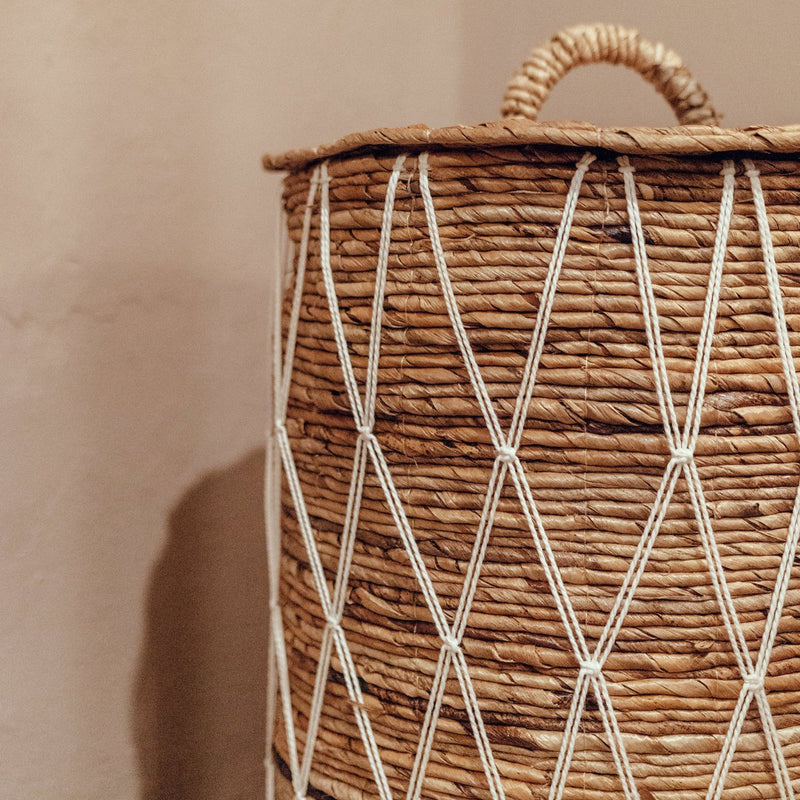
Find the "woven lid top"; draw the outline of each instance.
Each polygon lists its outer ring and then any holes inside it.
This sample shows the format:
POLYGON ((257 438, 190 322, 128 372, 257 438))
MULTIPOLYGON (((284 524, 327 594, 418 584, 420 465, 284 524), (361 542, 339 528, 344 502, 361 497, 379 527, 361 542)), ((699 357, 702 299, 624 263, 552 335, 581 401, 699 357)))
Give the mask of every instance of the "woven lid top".
POLYGON ((348 135, 330 144, 293 150, 274 155, 268 154, 263 157, 263 166, 269 170, 296 170, 315 160, 367 151, 402 148, 419 151, 428 147, 467 148, 531 145, 546 145, 581 148, 599 148, 623 154, 656 154, 697 155, 741 151, 765 153, 800 153, 800 125, 780 126, 754 126, 742 129, 731 129, 705 125, 693 125, 658 128, 641 127, 605 128, 582 122, 535 122, 520 117, 471 126, 454 126, 439 128, 417 125, 401 128, 386 128, 348 135))
POLYGON ((740 129, 723 128, 707 94, 674 51, 644 38, 636 31, 616 25, 594 24, 563 29, 543 45, 535 48, 511 80, 505 92, 501 120, 473 126, 455 126, 433 129, 425 125, 380 129, 346 136, 331 144, 263 156, 264 168, 271 170, 297 170, 315 160, 384 149, 471 148, 535 145, 602 149, 624 154, 653 154, 698 155, 739 151, 765 153, 800 153, 800 125, 782 126, 757 126, 740 129), (638 71, 670 104, 678 117, 679 126, 659 128, 640 127, 603 128, 584 122, 537 122, 539 111, 557 82, 575 66, 600 62, 622 65, 638 71))

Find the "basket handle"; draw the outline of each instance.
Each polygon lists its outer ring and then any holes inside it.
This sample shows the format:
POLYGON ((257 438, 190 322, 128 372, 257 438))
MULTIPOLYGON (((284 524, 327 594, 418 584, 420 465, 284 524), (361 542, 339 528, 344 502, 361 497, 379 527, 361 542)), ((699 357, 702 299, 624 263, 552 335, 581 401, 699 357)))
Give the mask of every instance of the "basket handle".
POLYGON ((543 104, 558 81, 573 68, 579 65, 603 62, 622 65, 636 70, 657 89, 673 108, 680 124, 718 125, 720 117, 711 105, 708 95, 683 64, 680 57, 662 44, 652 42, 640 36, 637 31, 616 25, 594 24, 565 28, 553 36, 550 41, 534 49, 510 82, 506 90, 502 107, 502 117, 526 117, 535 121, 543 104))

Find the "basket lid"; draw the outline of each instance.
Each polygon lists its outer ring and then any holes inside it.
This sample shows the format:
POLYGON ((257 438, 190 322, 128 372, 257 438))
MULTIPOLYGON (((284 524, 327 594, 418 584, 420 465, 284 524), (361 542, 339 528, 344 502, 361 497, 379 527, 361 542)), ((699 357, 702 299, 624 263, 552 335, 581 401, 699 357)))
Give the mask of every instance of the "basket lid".
POLYGON ((753 126, 741 129, 723 128, 707 94, 693 77, 675 52, 644 38, 636 31, 616 25, 597 24, 576 26, 560 31, 545 44, 534 49, 507 86, 502 109, 503 119, 478 125, 431 128, 422 124, 399 128, 382 128, 346 136, 330 144, 263 156, 263 166, 269 170, 297 170, 316 160, 366 151, 404 149, 493 147, 533 145, 602 149, 624 154, 660 154, 693 155, 739 151, 770 153, 800 152, 800 125, 780 126, 753 126), (537 122, 539 110, 557 82, 575 66, 600 62, 623 65, 636 70, 657 89, 674 108, 680 124, 672 127, 598 127, 587 122, 567 121, 537 122))

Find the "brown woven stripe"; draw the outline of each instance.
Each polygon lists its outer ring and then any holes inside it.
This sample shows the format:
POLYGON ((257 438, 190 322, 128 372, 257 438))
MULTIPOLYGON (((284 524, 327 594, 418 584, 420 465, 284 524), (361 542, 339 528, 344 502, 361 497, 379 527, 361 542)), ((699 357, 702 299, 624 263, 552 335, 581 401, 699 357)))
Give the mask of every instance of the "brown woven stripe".
MULTIPOLYGON (((520 454, 577 614, 590 644, 598 637, 627 567, 669 456, 661 425, 640 307, 621 178, 612 158, 592 164, 581 192, 520 454)), ((494 454, 448 320, 433 262, 412 158, 398 190, 389 263, 375 429, 446 614, 456 608, 494 454)), ((697 457, 731 594, 752 652, 757 650, 800 476, 800 448, 793 434, 767 293, 751 194, 740 167, 697 457)), ((702 552, 685 481, 681 480, 628 617, 604 671, 640 791, 647 800, 703 799, 741 683, 702 552)), ((432 190, 453 285, 475 354, 502 425, 509 423, 564 198, 577 156, 570 150, 507 145, 497 149, 437 151, 430 156, 432 190)), ((513 490, 505 488, 463 645, 508 799, 546 798, 578 670, 513 490)), ((369 468, 343 624, 394 796, 405 793, 440 643, 375 475, 369 468)), ((671 385, 680 419, 690 385, 721 193, 719 155, 689 160, 671 156, 634 157, 642 215, 671 385)), ((318 212, 314 214, 287 428, 326 574, 333 582, 356 438, 321 281, 318 212)), ((357 380, 363 386, 383 196, 393 160, 381 151, 331 161, 331 249, 336 287, 357 380)), ((301 752, 324 620, 288 492, 284 489, 281 587, 295 718, 301 752)), ((312 786, 338 800, 378 797, 335 656, 312 771, 312 786)), ((772 155, 759 160, 794 355, 800 355, 800 161, 772 155)), ((450 800, 490 797, 457 683, 450 674, 423 797, 450 800)), ((795 570, 766 683, 792 780, 800 787, 800 578, 795 570)), ((597 711, 589 705, 564 796, 570 800, 616 800, 623 796, 597 711)), ((760 723, 752 709, 726 785, 730 796, 747 800, 779 797, 760 723)), ((291 239, 298 245, 310 171, 300 168, 286 178, 284 197, 291 239)), ((280 720, 274 745, 281 759, 288 757, 280 720)), ((707 132, 718 143, 737 132, 707 132)), ((282 162, 296 166, 316 154, 282 162)))
POLYGON ((473 126, 456 126, 434 129, 421 125, 390 129, 380 129, 345 136, 331 144, 299 149, 277 154, 268 154, 263 157, 263 166, 269 170, 299 170, 311 162, 337 156, 388 157, 397 150, 416 151, 428 149, 464 150, 529 145, 584 149, 596 149, 635 155, 675 155, 696 156, 717 153, 800 153, 800 125, 778 126, 753 126, 743 129, 733 129, 696 125, 661 128, 601 128, 585 122, 567 121, 534 122, 526 119, 507 119, 473 126))

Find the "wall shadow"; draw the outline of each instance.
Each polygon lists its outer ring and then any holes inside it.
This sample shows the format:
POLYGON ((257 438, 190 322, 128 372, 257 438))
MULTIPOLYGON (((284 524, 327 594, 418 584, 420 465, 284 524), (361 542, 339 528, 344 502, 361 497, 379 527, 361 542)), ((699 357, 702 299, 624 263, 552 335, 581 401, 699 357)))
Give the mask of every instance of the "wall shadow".
POLYGON ((264 723, 267 659, 267 576, 262 505, 263 450, 252 452, 228 468, 207 475, 183 496, 170 516, 168 540, 151 576, 146 609, 146 628, 133 695, 135 737, 141 777, 141 800, 243 800, 264 796, 264 723))

